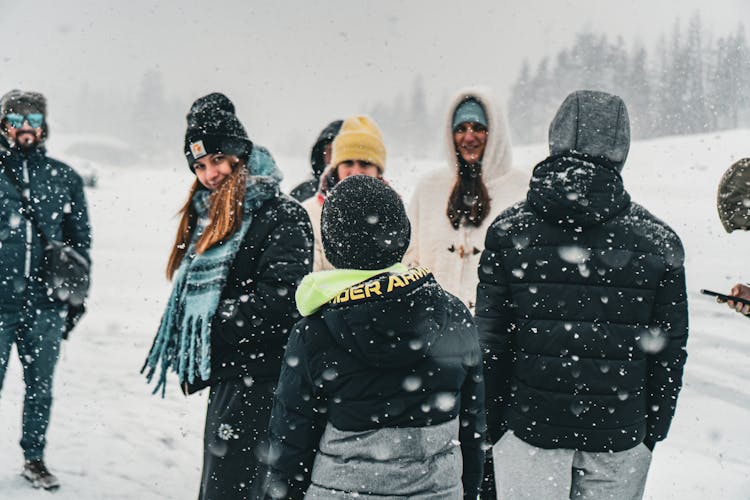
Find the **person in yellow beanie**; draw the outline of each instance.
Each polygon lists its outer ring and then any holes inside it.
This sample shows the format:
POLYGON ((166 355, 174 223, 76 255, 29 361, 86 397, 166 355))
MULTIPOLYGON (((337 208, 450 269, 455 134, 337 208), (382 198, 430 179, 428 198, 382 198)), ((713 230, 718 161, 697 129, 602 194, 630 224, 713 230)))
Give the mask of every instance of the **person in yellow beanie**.
POLYGON ((386 151, 382 135, 378 126, 373 119, 367 116, 359 115, 345 119, 338 134, 332 143, 332 156, 330 164, 321 177, 320 185, 317 194, 302 203, 308 214, 313 227, 314 237, 314 258, 313 271, 334 269, 333 265, 326 259, 321 241, 321 221, 322 207, 328 192, 335 185, 342 180, 353 175, 365 175, 378 178, 382 180, 386 164, 386 151))

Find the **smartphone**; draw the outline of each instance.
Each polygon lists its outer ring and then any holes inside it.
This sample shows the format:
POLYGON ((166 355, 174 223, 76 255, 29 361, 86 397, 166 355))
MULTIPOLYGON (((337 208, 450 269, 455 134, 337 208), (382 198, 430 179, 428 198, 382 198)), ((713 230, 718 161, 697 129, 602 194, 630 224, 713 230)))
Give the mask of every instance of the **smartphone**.
POLYGON ((743 304, 750 305, 750 300, 743 298, 735 296, 727 295, 712 291, 710 290, 702 289, 699 291, 703 294, 719 298, 725 301, 729 301, 738 302, 743 304))

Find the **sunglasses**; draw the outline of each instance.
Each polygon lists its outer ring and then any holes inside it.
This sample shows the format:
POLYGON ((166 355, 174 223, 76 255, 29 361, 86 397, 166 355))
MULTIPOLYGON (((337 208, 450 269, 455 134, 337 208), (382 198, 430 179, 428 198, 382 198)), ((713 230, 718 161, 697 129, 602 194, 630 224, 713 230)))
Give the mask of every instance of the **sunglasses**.
POLYGON ((22 128, 25 121, 28 122, 31 128, 39 128, 42 126, 44 119, 44 115, 40 113, 32 113, 24 115, 19 114, 15 113, 8 113, 5 118, 10 126, 14 128, 22 128))

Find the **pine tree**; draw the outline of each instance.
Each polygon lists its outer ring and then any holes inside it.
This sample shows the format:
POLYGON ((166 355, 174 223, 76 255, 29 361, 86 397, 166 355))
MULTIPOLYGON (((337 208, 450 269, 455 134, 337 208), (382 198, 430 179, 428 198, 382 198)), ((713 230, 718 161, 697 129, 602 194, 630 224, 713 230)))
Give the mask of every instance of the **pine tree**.
POLYGON ((132 113, 132 125, 131 129, 141 150, 150 153, 163 149, 161 144, 164 140, 163 132, 176 123, 172 119, 164 92, 161 74, 158 69, 149 69, 144 73, 139 90, 136 96, 132 113))
POLYGON ((714 40, 703 28, 699 13, 692 17, 684 34, 679 18, 675 22, 668 37, 661 35, 651 60, 642 44, 636 44, 629 53, 621 37, 610 43, 605 36, 586 31, 577 34, 571 49, 563 49, 556 54, 554 67, 550 67, 549 58, 542 59, 532 77, 529 61, 525 61, 520 74, 513 86, 509 108, 516 139, 519 143, 540 141, 555 109, 568 92, 580 89, 602 90, 622 96, 629 108, 633 137, 642 138, 673 134, 700 133, 717 129, 750 126, 750 49, 741 22, 734 34, 714 40))
POLYGON ((553 86, 553 82, 550 77, 549 66, 549 59, 545 57, 539 64, 531 84, 534 91, 532 104, 529 108, 533 116, 532 124, 529 130, 530 136, 530 142, 541 142, 546 141, 546 129, 551 117, 551 100, 550 95, 554 93, 553 86))
POLYGON ((686 45, 684 49, 684 79, 685 83, 684 106, 682 114, 684 125, 683 132, 690 133, 698 133, 706 131, 708 127, 708 116, 705 102, 703 60, 704 58, 700 14, 695 14, 690 21, 688 29, 686 45))
POLYGON ((556 64, 552 72, 552 78, 557 89, 557 95, 554 97, 562 96, 561 98, 580 87, 583 76, 579 63, 576 60, 575 54, 563 49, 558 54, 556 60, 556 64))
POLYGON ((641 138, 650 137, 654 131, 653 116, 651 106, 651 86, 647 66, 647 50, 641 45, 634 47, 634 54, 630 62, 625 83, 625 91, 623 96, 629 109, 629 114, 631 122, 632 134, 634 138, 641 138))
MULTIPOLYGON (((629 65, 629 57, 622 37, 618 36, 614 44, 608 46, 606 53, 606 60, 603 64, 602 70, 606 75, 607 84, 603 89, 622 96, 628 102, 628 98, 631 94, 628 87, 629 65)), ((604 43, 607 43, 605 38, 604 43)))
POLYGON ((510 126, 512 131, 514 144, 523 144, 532 142, 533 138, 532 135, 534 119, 533 108, 534 104, 532 98, 533 88, 531 84, 531 71, 528 59, 524 59, 519 77, 512 86, 510 99, 508 105, 508 111, 510 126))
POLYGON ((434 125, 429 116, 427 109, 427 105, 424 85, 422 76, 418 75, 414 81, 412 91, 410 116, 407 121, 410 125, 410 133, 407 137, 411 138, 409 149, 412 155, 421 156, 426 151, 431 150, 430 138, 435 136, 434 131, 434 125))
POLYGON ((744 24, 740 23, 735 36, 734 51, 734 59, 737 65, 736 87, 737 89, 737 119, 735 127, 746 127, 750 126, 750 51, 745 33, 744 24))
POLYGON ((737 97, 733 82, 733 70, 730 66, 729 55, 729 45, 731 41, 731 36, 729 40, 722 38, 717 39, 716 48, 713 52, 713 64, 708 74, 707 85, 707 93, 711 115, 712 129, 719 130, 736 126, 736 119, 732 121, 733 108, 730 102, 736 102, 737 97))
POLYGON ((663 125, 662 134, 685 134, 688 130, 683 119, 683 113, 687 104, 687 75, 688 71, 685 50, 683 45, 679 18, 674 25, 670 48, 666 78, 666 94, 661 97, 664 103, 663 125))

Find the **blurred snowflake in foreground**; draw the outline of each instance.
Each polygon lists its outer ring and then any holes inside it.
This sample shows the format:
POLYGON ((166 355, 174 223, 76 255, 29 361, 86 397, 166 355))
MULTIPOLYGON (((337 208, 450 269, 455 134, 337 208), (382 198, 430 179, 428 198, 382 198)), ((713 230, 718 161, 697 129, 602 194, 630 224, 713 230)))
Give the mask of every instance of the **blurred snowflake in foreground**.
POLYGON ((229 424, 224 423, 219 426, 217 433, 218 437, 223 440, 227 441, 231 439, 238 439, 239 436, 229 424))

